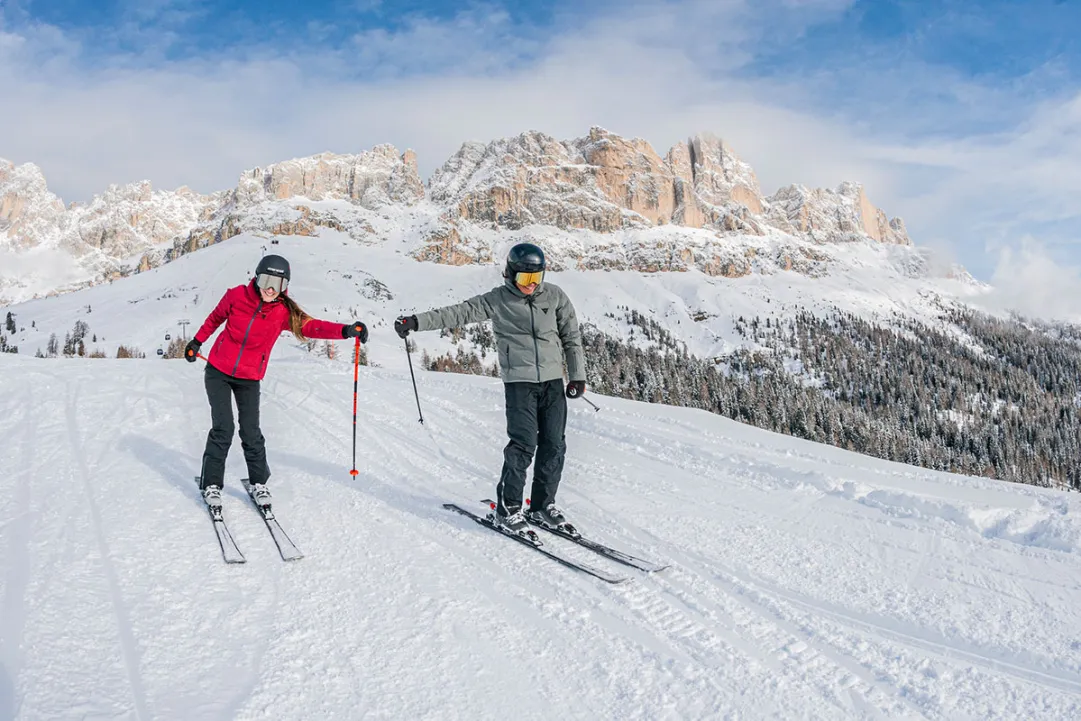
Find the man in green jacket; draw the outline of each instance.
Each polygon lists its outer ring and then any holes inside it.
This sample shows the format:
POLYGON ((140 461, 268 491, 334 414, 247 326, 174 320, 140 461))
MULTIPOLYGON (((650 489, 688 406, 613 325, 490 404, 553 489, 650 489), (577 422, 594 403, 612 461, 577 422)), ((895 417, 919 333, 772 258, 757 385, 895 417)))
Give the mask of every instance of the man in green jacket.
POLYGON ((585 393, 585 370, 580 331, 572 303, 559 287, 543 281, 546 265, 543 251, 538 246, 522 242, 511 249, 505 266, 503 285, 463 302, 411 316, 398 317, 394 330, 404 339, 411 332, 457 327, 492 319, 500 370, 505 389, 508 443, 504 451, 504 462, 498 486, 495 520, 517 533, 529 528, 521 507, 527 470, 536 452, 528 522, 551 527, 567 527, 566 517, 555 504, 565 458, 566 398, 579 398, 585 393), (570 381, 563 387, 564 356, 570 381))

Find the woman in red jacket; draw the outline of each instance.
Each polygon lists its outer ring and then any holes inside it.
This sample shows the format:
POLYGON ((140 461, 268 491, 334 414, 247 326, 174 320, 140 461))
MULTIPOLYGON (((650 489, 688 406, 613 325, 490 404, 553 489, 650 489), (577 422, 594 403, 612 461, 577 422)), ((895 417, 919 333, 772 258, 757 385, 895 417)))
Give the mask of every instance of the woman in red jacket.
POLYGON ((205 372, 205 385, 211 408, 212 423, 202 462, 200 486, 206 503, 213 507, 220 507, 226 459, 234 432, 232 397, 236 399, 240 436, 254 499, 260 505, 270 504, 270 494, 265 485, 270 475, 265 452, 265 441, 259 426, 259 404, 260 386, 272 348, 282 332, 291 331, 301 342, 310 338, 333 339, 356 337, 363 343, 369 338, 366 326, 358 321, 346 325, 315 319, 305 313, 287 294, 290 271, 288 261, 275 254, 261 258, 251 282, 228 290, 186 347, 185 358, 193 363, 202 345, 223 322, 225 326, 210 351, 205 372))

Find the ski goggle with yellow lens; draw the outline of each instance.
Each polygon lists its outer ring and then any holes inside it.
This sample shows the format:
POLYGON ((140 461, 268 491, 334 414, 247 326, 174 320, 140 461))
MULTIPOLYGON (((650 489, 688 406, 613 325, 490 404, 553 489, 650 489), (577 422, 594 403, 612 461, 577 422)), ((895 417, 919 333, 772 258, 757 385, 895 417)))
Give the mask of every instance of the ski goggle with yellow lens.
POLYGON ((287 289, 289 281, 285 278, 279 276, 267 274, 258 274, 256 277, 256 284, 259 289, 272 289, 281 294, 287 289))
POLYGON ((514 277, 517 284, 521 286, 527 286, 535 284, 539 284, 542 282, 544 271, 537 272, 517 272, 514 277))

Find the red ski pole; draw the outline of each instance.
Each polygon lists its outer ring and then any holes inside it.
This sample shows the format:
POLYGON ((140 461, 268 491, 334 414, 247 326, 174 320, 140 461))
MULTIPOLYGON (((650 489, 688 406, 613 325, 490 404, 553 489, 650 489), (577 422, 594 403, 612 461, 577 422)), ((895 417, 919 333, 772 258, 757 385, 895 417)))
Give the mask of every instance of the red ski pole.
POLYGON ((355 478, 358 474, 356 466, 356 438, 357 416, 358 375, 359 371, 361 342, 359 337, 356 337, 355 343, 354 364, 354 384, 353 407, 353 467, 349 474, 355 478))

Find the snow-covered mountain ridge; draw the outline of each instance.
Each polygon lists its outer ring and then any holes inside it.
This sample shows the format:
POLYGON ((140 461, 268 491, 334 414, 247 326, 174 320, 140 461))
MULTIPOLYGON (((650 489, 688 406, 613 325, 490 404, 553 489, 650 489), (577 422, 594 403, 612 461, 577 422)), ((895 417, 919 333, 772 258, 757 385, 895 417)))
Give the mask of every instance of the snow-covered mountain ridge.
MULTIPOLYGON (((188 319, 186 331, 190 337, 228 287, 245 282, 263 252, 277 252, 289 259, 294 271, 289 293, 312 315, 344 321, 357 317, 373 327, 368 353, 373 363, 389 366, 402 352, 401 342, 388 326, 399 313, 425 310, 481 293, 501 282, 499 270, 491 265, 451 265, 419 262, 410 254, 415 246, 401 226, 376 226, 388 235, 383 242, 360 246, 347 231, 321 227, 317 235, 268 236, 245 233, 142 273, 73 292, 8 306, 18 329, 6 339, 26 355, 44 352, 52 333, 62 342, 78 320, 90 326, 86 352, 100 351, 113 358, 119 344, 136 347, 151 356, 168 345, 165 336, 185 331, 177 323, 188 319)), ((938 326, 943 305, 979 292, 966 282, 944 278, 918 278, 907 275, 891 257, 897 254, 911 255, 911 248, 857 243, 828 249, 836 260, 830 272, 820 277, 791 272, 757 273, 735 278, 711 276, 694 268, 682 273, 646 273, 622 270, 567 270, 550 272, 547 279, 568 291, 580 319, 616 337, 638 342, 623 318, 632 310, 663 324, 693 354, 705 358, 722 356, 748 344, 738 328, 740 318, 789 318, 802 309, 824 316, 836 308, 887 324, 893 316, 905 316, 938 326)), ((566 253, 564 234, 549 228, 545 236, 525 236, 526 231, 486 231, 498 257, 519 237, 532 237, 557 254, 566 253)), ((435 333, 418 335, 419 350, 437 354, 457 350, 454 342, 435 333)), ((341 205, 342 201, 312 202, 313 214, 341 205)), ((295 353, 294 343, 283 337, 274 355, 295 353)), ((465 339, 458 346, 473 348, 465 339)))
MULTIPOLYGON (((928 275, 926 252, 913 247, 900 218, 889 219, 869 201, 861 185, 845 182, 834 190, 788 186, 767 197, 762 194, 752 169, 719 139, 703 134, 672 147, 662 159, 648 143, 593 128, 586 137, 562 142, 536 131, 487 143, 468 142, 424 183, 419 177, 415 155, 384 144, 352 156, 326 153, 244 171, 235 188, 203 196, 184 187, 174 191, 153 190, 148 182, 112 187, 89 203, 66 206, 49 190, 39 167, 0 160, 0 264, 0 303, 9 303, 89 285, 150 268, 242 233, 310 236, 326 228, 345 232, 356 242, 373 246, 404 237, 414 259, 456 265, 493 262, 508 238, 545 240, 555 268, 636 270, 646 272, 699 270, 709 275, 732 277, 789 270, 816 277, 837 261, 837 244, 863 243, 898 247, 888 258, 914 275, 928 275)), ((967 274, 955 267, 946 271, 964 278, 967 274)))

